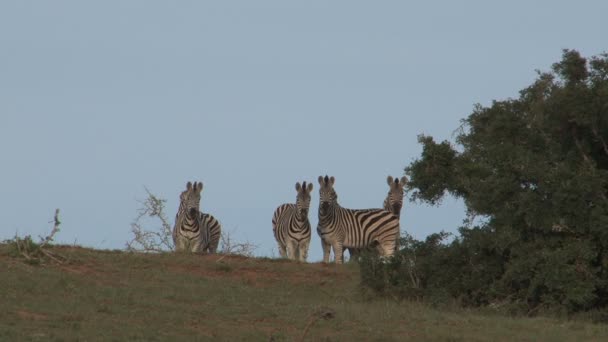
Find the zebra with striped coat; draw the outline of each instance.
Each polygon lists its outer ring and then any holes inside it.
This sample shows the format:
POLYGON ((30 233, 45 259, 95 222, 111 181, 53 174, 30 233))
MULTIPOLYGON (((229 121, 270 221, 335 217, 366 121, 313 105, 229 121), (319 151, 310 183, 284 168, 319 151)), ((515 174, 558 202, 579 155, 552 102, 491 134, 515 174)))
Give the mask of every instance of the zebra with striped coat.
MULTIPOLYGON (((401 179, 397 178, 393 179, 393 177, 389 175, 387 178, 387 182, 389 189, 387 196, 383 202, 383 206, 384 210, 392 212, 397 218, 400 218, 401 210, 403 205, 404 193, 404 188, 407 183, 407 179, 404 175, 401 179)), ((351 260, 358 257, 361 251, 357 249, 352 248, 348 248, 351 260)))
POLYGON ((342 208, 338 203, 338 197, 333 187, 336 178, 319 176, 318 180, 320 185, 319 221, 317 229, 321 239, 324 257, 324 262, 328 263, 332 247, 335 255, 335 263, 343 263, 343 251, 344 247, 361 249, 375 244, 381 256, 388 257, 394 254, 400 231, 399 219, 390 212, 383 209, 362 209, 358 210, 342 208))
POLYGON ((221 233, 221 224, 215 217, 210 214, 206 213, 201 213, 201 222, 203 238, 202 248, 202 252, 212 254, 217 252, 219 242, 221 233))
POLYGON ((186 189, 180 195, 180 204, 176 216, 173 231, 173 239, 176 251, 180 252, 184 251, 198 253, 202 253, 203 241, 203 237, 201 221, 201 216, 199 208, 202 190, 203 186, 202 182, 192 184, 191 182, 187 182, 186 189))
POLYGON ((400 218, 401 210, 403 205, 404 193, 404 189, 407 183, 407 179, 404 175, 401 179, 397 178, 393 179, 393 177, 389 175, 387 178, 387 183, 389 187, 389 191, 386 198, 383 203, 384 209, 391 212, 398 218, 400 218))
POLYGON ((303 182, 301 186, 299 182, 294 186, 297 192, 296 203, 281 204, 275 211, 272 220, 272 225, 275 238, 278 244, 281 257, 305 262, 307 258, 308 250, 311 237, 311 226, 308 217, 308 213, 310 205, 311 193, 314 184, 303 182))

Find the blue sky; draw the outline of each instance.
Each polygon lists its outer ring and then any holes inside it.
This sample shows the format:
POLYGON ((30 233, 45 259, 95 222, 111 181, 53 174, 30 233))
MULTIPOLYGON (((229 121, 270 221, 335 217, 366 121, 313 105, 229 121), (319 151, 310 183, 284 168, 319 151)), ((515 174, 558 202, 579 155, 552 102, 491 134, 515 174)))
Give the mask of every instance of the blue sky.
MULTIPOLYGON (((352 208, 380 207, 388 189, 386 175, 401 176, 404 167, 420 155, 417 134, 433 135, 437 140, 452 139, 460 120, 470 114, 475 104, 489 105, 492 100, 513 97, 536 78, 535 70, 547 70, 560 59, 563 48, 577 49, 587 57, 606 51, 608 1, 512 1, 493 4, 487 1, 368 2, 358 1, 2 1, 0 5, 0 240, 18 235, 49 233, 54 209, 61 208, 63 225, 56 241, 100 248, 122 248, 131 237, 130 225, 145 194, 144 186, 165 199, 171 220, 178 206, 178 197, 188 180, 203 181, 202 210, 213 213, 234 238, 258 244, 257 255, 278 255, 271 228, 272 213, 279 204, 295 201, 295 181, 315 182, 309 220, 317 227, 318 175, 334 175, 341 206, 352 208)), ((455 231, 465 217, 463 204, 447 198, 439 208, 405 202, 401 227, 419 239, 439 230, 455 231)), ((322 259, 319 237, 313 233, 309 261, 322 259)))

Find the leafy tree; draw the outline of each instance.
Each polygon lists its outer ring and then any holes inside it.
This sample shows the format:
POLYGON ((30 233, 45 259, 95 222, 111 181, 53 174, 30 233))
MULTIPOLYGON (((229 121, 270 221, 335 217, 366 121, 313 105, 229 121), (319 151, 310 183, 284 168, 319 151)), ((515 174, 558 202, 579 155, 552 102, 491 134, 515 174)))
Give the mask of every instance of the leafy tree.
POLYGON ((605 307, 608 303, 608 53, 587 59, 574 50, 564 50, 561 61, 553 65, 552 72, 539 73, 535 83, 520 91, 519 98, 493 102, 488 108, 477 104, 470 116, 463 120, 454 145, 447 141, 436 143, 432 137, 420 136, 419 141, 423 147, 422 155, 405 169, 410 178, 409 186, 415 200, 436 204, 448 193, 463 199, 471 217, 484 217, 483 223, 478 226, 469 225, 460 229, 460 235, 452 242, 444 245, 443 251, 428 256, 446 263, 435 265, 452 279, 438 279, 435 272, 419 270, 426 291, 444 289, 452 296, 472 305, 509 304, 532 313, 545 308, 559 308, 567 313, 605 307))

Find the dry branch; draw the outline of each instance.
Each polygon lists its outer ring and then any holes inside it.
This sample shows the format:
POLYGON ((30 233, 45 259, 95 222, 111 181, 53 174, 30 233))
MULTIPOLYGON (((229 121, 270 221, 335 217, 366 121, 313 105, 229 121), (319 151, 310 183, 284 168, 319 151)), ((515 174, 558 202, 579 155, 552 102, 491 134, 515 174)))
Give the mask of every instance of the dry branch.
POLYGON ((306 326, 305 327, 301 337, 300 336, 300 341, 304 341, 305 338, 307 334, 310 329, 318 320, 323 319, 329 320, 335 317, 335 312, 333 309, 329 308, 320 308, 312 314, 306 326))
POLYGON ((240 255, 248 257, 253 257, 254 253, 258 246, 248 241, 242 242, 237 242, 232 239, 232 232, 225 232, 227 231, 221 233, 220 242, 221 247, 220 249, 220 253, 225 254, 240 255))
POLYGON ((174 250, 174 246, 172 234, 172 228, 165 213, 165 206, 166 200, 158 197, 153 194, 145 187, 144 187, 148 196, 145 201, 140 201, 142 206, 138 209, 138 213, 131 225, 131 231, 134 236, 132 240, 126 243, 126 249, 129 251, 152 252, 157 252, 170 251, 174 250), (155 217, 160 221, 161 227, 154 230, 147 230, 143 225, 142 221, 145 217, 155 217))
POLYGON ((59 227, 61 223, 59 219, 59 209, 55 210, 54 220, 49 222, 54 222, 54 227, 47 237, 39 236, 40 242, 36 243, 33 241, 30 235, 28 235, 23 238, 17 236, 8 242, 14 245, 15 250, 16 248, 17 255, 22 257, 29 263, 41 264, 48 259, 54 262, 61 264, 65 262, 66 258, 60 255, 50 252, 47 248, 54 240, 55 235, 60 231, 59 227))

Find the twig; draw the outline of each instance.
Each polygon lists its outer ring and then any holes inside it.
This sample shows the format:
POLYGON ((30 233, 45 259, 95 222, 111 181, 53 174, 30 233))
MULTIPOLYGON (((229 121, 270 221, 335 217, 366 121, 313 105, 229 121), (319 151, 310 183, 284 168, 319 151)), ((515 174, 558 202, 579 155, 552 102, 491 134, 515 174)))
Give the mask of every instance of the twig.
POLYGON ((60 264, 63 264, 65 260, 60 260, 50 252, 46 250, 41 250, 42 253, 51 259, 60 264))
POLYGON ((32 259, 27 252, 25 247, 21 246, 21 239, 17 237, 15 239, 15 243, 17 247, 19 254, 23 256, 28 260, 30 260, 32 259))
POLYGON ((594 168, 594 166, 590 159, 585 152, 581 142, 578 137, 578 131, 576 127, 572 125, 571 132, 572 136, 575 143, 575 145, 586 163, 588 164, 590 168, 594 168))
POLYGON ((300 341, 304 341, 304 339, 308 332, 310 328, 319 318, 318 316, 313 316, 309 321, 306 326, 300 339, 300 341))
POLYGON ((126 250, 131 251, 152 252, 157 253, 169 250, 174 250, 172 228, 165 214, 165 204, 166 200, 155 196, 146 186, 144 188, 148 196, 145 201, 138 201, 142 205, 137 211, 138 214, 131 224, 131 231, 134 236, 132 240, 126 242, 126 250), (156 217, 160 220, 161 227, 154 231, 146 230, 142 225, 141 221, 145 216, 156 217))
POLYGON ((307 334, 310 329, 318 320, 322 318, 327 320, 330 319, 334 318, 335 314, 334 310, 333 310, 329 308, 321 308, 312 314, 300 338, 300 341, 304 341, 305 338, 307 334))
POLYGON ((54 220, 54 225, 53 229, 49 235, 42 240, 39 247, 42 248, 45 246, 54 239, 54 235, 59 231, 59 226, 61 223, 58 217, 60 209, 56 209, 55 211, 54 220))
POLYGON ((29 261, 35 261, 38 263, 45 261, 45 257, 60 264, 64 263, 66 259, 62 256, 50 252, 46 248, 54 239, 55 234, 60 231, 59 227, 61 223, 59 219, 59 209, 55 209, 54 221, 54 226, 50 234, 45 237, 40 236, 40 243, 35 243, 29 234, 23 238, 16 236, 13 241, 20 256, 29 261))
POLYGON ((258 247, 258 246, 246 240, 244 243, 235 243, 232 238, 232 234, 235 232, 223 231, 220 237, 221 252, 219 253, 226 254, 239 255, 248 257, 252 257, 254 252, 258 247))
POLYGON ((607 156, 608 154, 608 145, 601 136, 598 132, 597 128, 593 127, 592 130, 592 132, 596 138, 597 139, 599 140, 602 145, 604 151, 607 156))
POLYGON ((214 262, 218 262, 222 260, 226 255, 226 254, 222 256, 217 260, 214 262))

